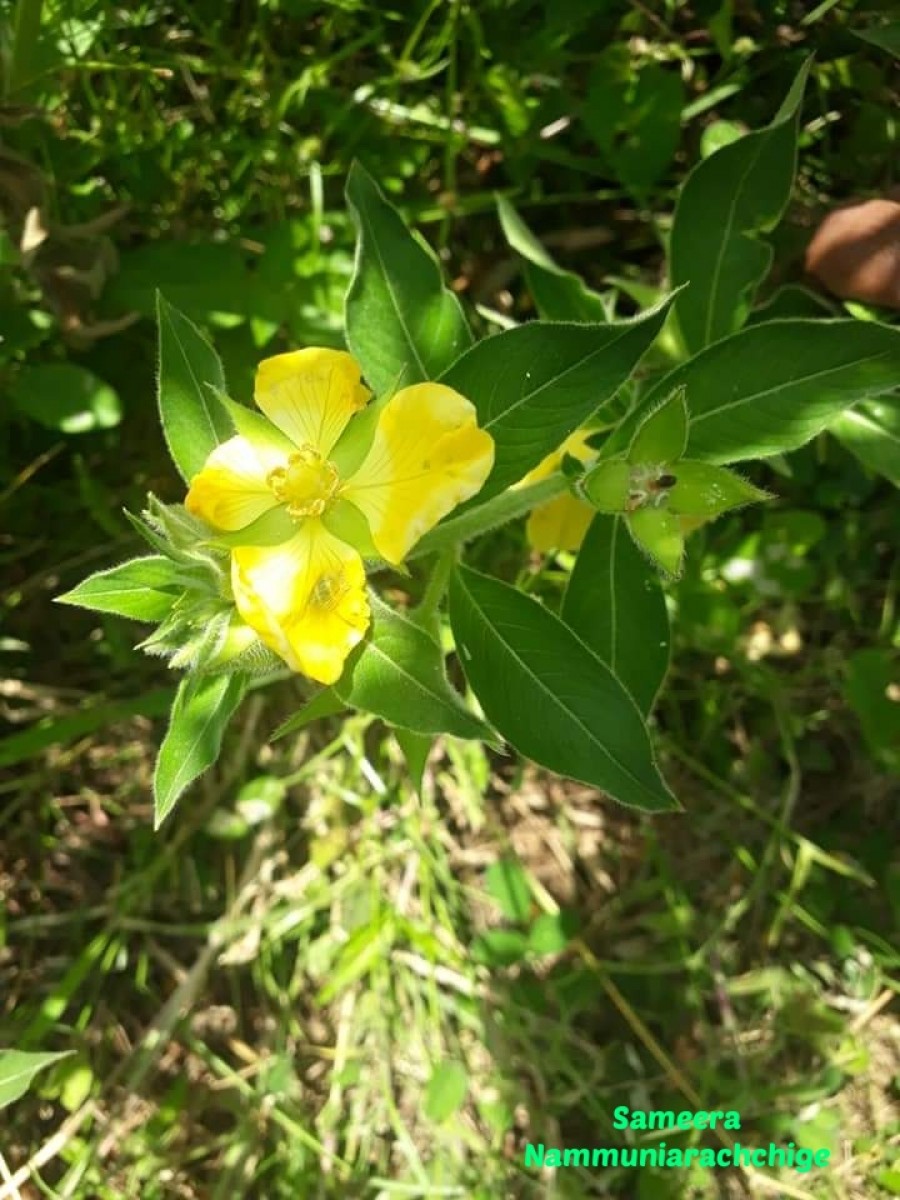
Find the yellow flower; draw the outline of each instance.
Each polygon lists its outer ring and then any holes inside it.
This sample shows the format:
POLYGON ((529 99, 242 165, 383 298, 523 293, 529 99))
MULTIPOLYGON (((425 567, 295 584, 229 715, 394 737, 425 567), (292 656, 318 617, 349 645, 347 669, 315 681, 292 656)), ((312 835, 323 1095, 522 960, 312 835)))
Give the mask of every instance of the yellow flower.
POLYGON ((254 400, 268 421, 217 446, 191 482, 185 504, 190 512, 231 537, 232 586, 239 615, 291 668, 327 685, 339 679, 347 656, 364 636, 370 620, 361 550, 371 547, 389 563, 398 564, 426 531, 481 488, 493 465, 493 438, 478 426, 475 406, 447 386, 428 382, 407 387, 355 420, 371 399, 355 360, 347 352, 309 348, 263 360, 257 371, 254 400))
MULTIPOLYGON (((594 508, 571 493, 565 493, 536 507, 529 516, 526 526, 526 535, 530 546, 544 554, 555 550, 574 551, 580 547, 594 514, 594 508)), ((557 471, 566 453, 587 464, 597 453, 586 440, 595 430, 577 430, 559 448, 544 459, 515 486, 520 487, 541 481, 557 471)))

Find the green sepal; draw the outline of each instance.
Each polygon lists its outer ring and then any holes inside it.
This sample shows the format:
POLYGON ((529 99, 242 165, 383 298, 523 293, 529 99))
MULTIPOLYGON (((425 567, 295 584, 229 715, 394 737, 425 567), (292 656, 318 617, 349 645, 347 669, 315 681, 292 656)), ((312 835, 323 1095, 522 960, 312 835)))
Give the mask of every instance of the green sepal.
POLYGON ((689 419, 684 388, 678 388, 645 418, 637 429, 626 456, 629 463, 666 464, 674 462, 681 457, 687 444, 689 428, 689 419))
POLYGON ((368 522, 362 511, 354 504, 346 499, 340 498, 323 514, 322 522, 328 532, 354 548, 365 559, 381 561, 382 557, 373 540, 368 522))
POLYGON ((771 499, 771 494, 761 490, 728 469, 709 463, 691 460, 684 460, 673 465, 672 471, 677 481, 668 492, 668 503, 670 511, 679 515, 709 519, 720 515, 726 511, 751 503, 771 499))
POLYGON ((207 384, 207 387, 215 397, 218 404, 224 409, 235 428, 236 433, 252 444, 259 444, 286 456, 297 451, 297 446, 268 419, 261 413, 234 401, 224 392, 215 386, 207 384))
POLYGON ((680 576, 684 551, 684 538, 678 517, 667 509, 660 507, 642 507, 624 517, 629 531, 639 548, 643 550, 653 562, 668 575, 675 577, 680 576))
POLYGON ((625 511, 628 501, 631 478, 631 467, 624 457, 620 457, 602 461, 584 476, 579 485, 579 490, 587 501, 602 513, 613 514, 625 511))
POLYGON ((230 532, 206 530, 204 544, 212 547, 269 546, 279 545, 293 537, 297 531, 297 526, 288 515, 284 505, 278 505, 273 503, 273 507, 262 514, 242 529, 230 532))

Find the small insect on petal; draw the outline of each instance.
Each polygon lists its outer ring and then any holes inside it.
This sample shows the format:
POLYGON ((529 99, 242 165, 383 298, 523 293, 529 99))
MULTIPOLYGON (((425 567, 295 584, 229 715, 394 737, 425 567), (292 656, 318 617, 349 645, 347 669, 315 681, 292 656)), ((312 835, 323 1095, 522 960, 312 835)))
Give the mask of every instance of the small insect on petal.
POLYGON ((341 574, 322 575, 312 588, 309 599, 311 604, 327 612, 333 611, 350 590, 350 585, 341 574))

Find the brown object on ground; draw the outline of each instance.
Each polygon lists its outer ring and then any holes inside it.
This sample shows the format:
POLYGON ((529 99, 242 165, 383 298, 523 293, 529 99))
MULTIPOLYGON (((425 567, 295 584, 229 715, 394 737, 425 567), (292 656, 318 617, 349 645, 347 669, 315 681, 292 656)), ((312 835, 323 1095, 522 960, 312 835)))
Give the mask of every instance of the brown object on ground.
POLYGON ((816 278, 832 293, 842 298, 900 309, 900 202, 895 199, 873 199, 836 210, 824 218, 807 248, 805 264, 807 272, 816 278))

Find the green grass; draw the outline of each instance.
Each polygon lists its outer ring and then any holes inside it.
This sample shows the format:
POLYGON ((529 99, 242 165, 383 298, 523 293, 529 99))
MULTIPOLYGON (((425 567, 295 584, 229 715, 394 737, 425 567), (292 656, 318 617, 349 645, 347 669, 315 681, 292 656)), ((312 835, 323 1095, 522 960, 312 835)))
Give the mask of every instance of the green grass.
MULTIPOLYGON (((222 759, 155 836, 149 790, 166 670, 132 652, 138 632, 51 603, 87 572, 138 550, 120 508, 139 509, 145 492, 180 499, 154 415, 153 287, 214 332, 235 394, 245 395, 256 359, 302 341, 337 342, 353 244, 340 190, 357 155, 437 247, 467 301, 524 320, 534 309, 501 236, 492 191, 506 192, 560 261, 597 285, 609 274, 657 287, 667 214, 713 118, 757 126, 770 117, 802 57, 817 51, 794 207, 776 237, 779 278, 794 279, 809 225, 826 205, 891 184, 896 92, 887 55, 851 36, 878 6, 745 6, 731 22, 724 6, 491 3, 384 7, 273 1, 255 7, 180 3, 44 5, 43 37, 19 62, 2 130, 20 185, 48 187, 51 243, 28 264, 14 253, 20 212, 2 191, 8 237, 0 236, 0 382, 6 392, 35 363, 66 362, 87 368, 119 392, 122 424, 73 437, 11 409, 0 424, 2 585, 0 791, 0 1046, 75 1050, 2 1116, 0 1195, 90 1198, 501 1197, 800 1195, 832 1200, 898 1194, 897 876, 896 750, 876 718, 897 652, 896 494, 827 437, 753 476, 780 497, 772 512, 731 516, 690 540, 687 574, 672 593, 677 655, 656 719, 664 768, 687 812, 650 821, 502 755, 449 740, 434 749, 417 795, 393 737, 367 718, 331 721, 270 745, 266 739, 301 699, 291 680, 252 694, 227 738, 222 759), (833 1148, 834 1169, 772 1183, 735 1174, 569 1171, 539 1177, 522 1169, 523 1144, 603 1145, 616 1107, 739 1109, 744 1145, 789 1141, 833 1148), (582 119, 591 80, 612 40, 631 47, 630 72, 661 62, 685 81, 680 144, 659 178, 643 190, 617 172, 582 119), (110 227, 73 230, 127 204, 110 227)), ((530 556, 517 525, 480 542, 472 561, 553 602, 571 564, 530 556)), ((394 603, 419 584, 391 578, 394 603)))

